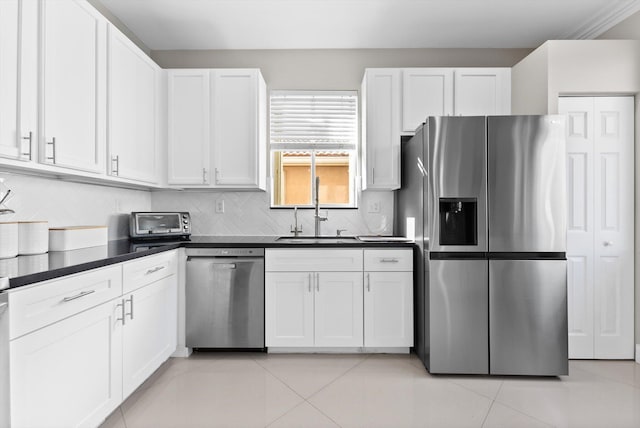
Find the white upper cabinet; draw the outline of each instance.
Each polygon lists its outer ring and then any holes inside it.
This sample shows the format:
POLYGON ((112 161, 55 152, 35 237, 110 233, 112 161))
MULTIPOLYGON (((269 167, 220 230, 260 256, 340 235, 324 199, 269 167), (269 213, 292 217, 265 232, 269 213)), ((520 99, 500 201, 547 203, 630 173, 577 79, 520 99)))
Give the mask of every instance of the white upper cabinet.
POLYGON ((0 156, 7 158, 27 161, 35 159, 37 123, 37 29, 38 12, 36 0, 2 0, 0 4, 0 156))
POLYGON ((413 134, 416 128, 422 124, 428 116, 447 116, 453 114, 453 69, 445 68, 408 68, 402 70, 402 133, 413 134))
POLYGON ((510 68, 464 68, 455 70, 455 89, 454 114, 458 116, 503 115, 511 114, 511 73, 510 68))
POLYGON ((168 99, 169 123, 168 162, 168 184, 183 187, 225 188, 244 189, 266 189, 266 85, 258 69, 183 70, 179 69, 168 71, 169 90, 168 99))
POLYGON ((40 162, 91 172, 104 172, 105 109, 106 63, 106 20, 84 0, 64 1, 40 1, 42 30, 41 47, 42 81, 43 89, 41 107, 40 162))
POLYGON ((187 70, 169 70, 167 75, 168 81, 168 173, 167 182, 171 185, 188 185, 207 186, 210 182, 209 156, 210 136, 210 79, 208 70, 194 69, 187 70))
POLYGON ((362 114, 363 174, 363 189, 376 190, 393 190, 400 188, 400 102, 401 94, 400 89, 401 69, 367 69, 362 84, 362 114))
POLYGON ((109 175, 145 182, 153 183, 158 181, 157 168, 157 148, 158 138, 156 117, 158 97, 158 76, 160 69, 152 60, 116 28, 110 25, 108 40, 108 146, 109 158, 107 170, 109 175))
POLYGON ((211 71, 212 140, 214 175, 212 184, 216 187, 251 188, 266 189, 266 140, 266 85, 258 69, 222 69, 211 71))

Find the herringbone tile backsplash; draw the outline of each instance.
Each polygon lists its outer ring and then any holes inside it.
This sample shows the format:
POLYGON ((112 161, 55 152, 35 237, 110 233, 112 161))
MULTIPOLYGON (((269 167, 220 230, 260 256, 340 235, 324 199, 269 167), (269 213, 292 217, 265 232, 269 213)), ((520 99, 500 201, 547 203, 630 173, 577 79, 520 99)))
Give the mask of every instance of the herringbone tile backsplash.
MULTIPOLYGON (((132 211, 188 211, 192 214, 193 231, 194 235, 288 235, 293 221, 293 209, 271 209, 269 194, 264 192, 190 191, 162 191, 154 192, 131 190, 0 172, 0 176, 12 192, 5 205, 17 213, 0 216, 0 221, 27 220, 47 220, 50 226, 95 225, 107 225, 109 229, 109 239, 120 239, 128 236, 128 214, 132 211), (216 213, 215 209, 217 200, 224 200, 225 213, 216 213)), ((321 224, 323 234, 335 235, 337 229, 346 229, 345 234, 393 234, 393 192, 363 192, 358 209, 329 209, 329 220, 321 224), (379 206, 379 213, 368 213, 372 201, 379 206)), ((313 209, 303 209, 298 212, 299 223, 303 228, 303 234, 314 234, 313 209)))
MULTIPOLYGON (((198 235, 288 235, 293 222, 293 209, 270 209, 270 195, 266 192, 228 192, 162 191, 152 193, 152 210, 189 211, 192 217, 193 233, 198 235), (225 213, 216 213, 215 209, 217 200, 224 200, 225 213)), ((346 229, 345 234, 393 234, 393 192, 363 192, 359 209, 329 209, 328 221, 321 223, 322 234, 335 235, 337 229, 346 229), (367 213, 370 202, 378 202, 380 213, 367 213)), ((313 209, 300 209, 298 213, 299 224, 303 225, 303 234, 313 234, 314 228, 313 209)), ((321 209, 322 214, 327 210, 321 209)))

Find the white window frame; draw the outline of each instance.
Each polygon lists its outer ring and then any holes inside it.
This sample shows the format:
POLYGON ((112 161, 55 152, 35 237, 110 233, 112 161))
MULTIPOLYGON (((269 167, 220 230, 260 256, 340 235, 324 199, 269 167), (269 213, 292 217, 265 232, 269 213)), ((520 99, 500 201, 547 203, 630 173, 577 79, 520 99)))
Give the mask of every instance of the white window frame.
POLYGON ((349 188, 350 202, 346 204, 329 204, 321 203, 321 208, 358 208, 358 188, 357 184, 360 179, 358 175, 358 169, 360 152, 359 147, 359 119, 359 96, 358 91, 351 90, 337 91, 315 90, 272 90, 270 94, 269 134, 269 160, 271 175, 270 186, 270 208, 312 208, 316 190, 314 185, 316 177, 316 153, 327 151, 347 151, 349 155, 349 188), (273 143, 271 104, 272 96, 289 95, 326 95, 351 96, 355 98, 355 114, 353 142, 348 144, 332 142, 300 143, 273 143), (274 152, 288 152, 289 151, 311 152, 311 203, 290 205, 280 204, 275 204, 275 186, 283 183, 275 181, 274 152))

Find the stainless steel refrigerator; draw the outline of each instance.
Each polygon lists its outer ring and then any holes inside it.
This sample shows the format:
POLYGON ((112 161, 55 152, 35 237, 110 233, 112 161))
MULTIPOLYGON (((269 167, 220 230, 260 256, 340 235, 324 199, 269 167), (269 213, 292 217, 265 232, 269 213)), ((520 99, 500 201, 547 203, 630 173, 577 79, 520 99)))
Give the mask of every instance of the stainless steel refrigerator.
POLYGON ((415 217, 415 238, 419 248, 415 259, 416 273, 416 352, 431 373, 497 374, 520 375, 562 375, 568 372, 565 203, 565 165, 564 120, 561 116, 493 116, 489 117, 431 117, 402 148, 402 187, 396 194, 396 233, 406 233, 406 217, 415 217))

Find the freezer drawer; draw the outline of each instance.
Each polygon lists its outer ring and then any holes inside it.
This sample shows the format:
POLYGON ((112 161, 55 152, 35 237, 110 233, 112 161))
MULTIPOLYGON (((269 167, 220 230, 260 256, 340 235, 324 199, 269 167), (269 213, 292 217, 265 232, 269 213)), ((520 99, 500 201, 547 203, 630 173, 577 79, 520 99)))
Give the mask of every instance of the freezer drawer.
POLYGON ((566 280, 566 260, 489 260, 489 301, 490 349, 490 373, 506 375, 568 375, 567 293, 566 280))
POLYGON ((484 260, 431 260, 429 273, 430 289, 430 341, 429 372, 434 373, 488 374, 488 368, 488 262, 484 260))

